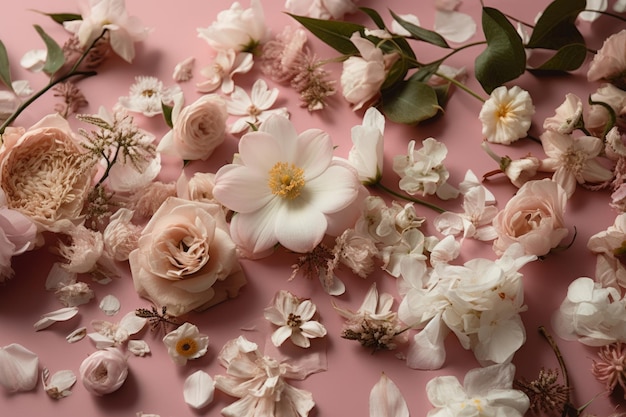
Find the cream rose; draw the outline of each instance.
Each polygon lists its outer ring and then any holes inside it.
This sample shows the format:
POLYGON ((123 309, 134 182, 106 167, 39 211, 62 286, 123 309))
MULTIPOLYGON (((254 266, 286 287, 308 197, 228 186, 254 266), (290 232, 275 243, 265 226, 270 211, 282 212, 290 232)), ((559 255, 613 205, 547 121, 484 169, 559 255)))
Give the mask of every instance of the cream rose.
POLYGON ((91 187, 95 169, 92 159, 83 157, 83 150, 79 145, 67 121, 59 115, 48 115, 28 130, 8 127, 3 136, 3 145, 0 151, 0 184, 6 196, 7 207, 19 211, 33 220, 37 225, 39 231, 47 230, 55 232, 66 231, 82 220, 81 213, 91 187))
POLYGON ((183 99, 182 94, 175 97, 172 112, 173 129, 164 136, 158 146, 157 151, 178 156, 185 160, 206 160, 218 146, 223 143, 228 115, 225 101, 217 94, 205 95, 187 107, 182 107, 183 99))
POLYGON ((567 196, 564 189, 551 179, 527 181, 519 190, 516 195, 511 198, 503 210, 498 213, 493 220, 493 224, 498 236, 493 245, 494 251, 500 256, 512 243, 519 242, 523 246, 526 254, 539 256, 546 255, 551 249, 556 247, 567 234, 568 230, 564 226, 564 213, 567 201, 567 196))
POLYGON ((135 288, 139 294, 159 306, 165 306, 169 314, 178 316, 193 310, 202 310, 237 295, 240 288, 245 284, 246 280, 239 263, 235 245, 231 239, 221 206, 202 202, 194 202, 173 197, 164 202, 145 227, 138 241, 138 248, 130 253, 129 260, 135 288))
POLYGON ((79 368, 79 372, 84 386, 90 393, 100 396, 111 393, 120 388, 127 378, 128 372, 128 366, 126 358, 120 350, 115 348, 99 350, 88 356, 81 364, 79 368))

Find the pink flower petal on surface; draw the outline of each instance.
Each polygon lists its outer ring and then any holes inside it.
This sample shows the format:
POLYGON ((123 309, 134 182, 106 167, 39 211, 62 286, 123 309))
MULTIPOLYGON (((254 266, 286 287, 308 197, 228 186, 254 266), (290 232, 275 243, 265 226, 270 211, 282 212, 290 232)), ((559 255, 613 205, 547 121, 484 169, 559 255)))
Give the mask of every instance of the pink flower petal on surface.
POLYGON ((34 353, 19 344, 13 343, 0 349, 0 384, 8 390, 12 392, 21 391, 28 391, 35 388, 38 378, 38 356, 34 353))
POLYGON ((210 375, 203 371, 199 370, 192 374, 185 380, 183 393, 185 402, 194 409, 199 409, 205 407, 213 401, 214 393, 215 389, 213 380, 210 375))
POLYGON ((379 381, 375 384, 370 393, 369 401, 370 417, 409 417, 409 412, 407 404, 396 384, 383 373, 379 381))

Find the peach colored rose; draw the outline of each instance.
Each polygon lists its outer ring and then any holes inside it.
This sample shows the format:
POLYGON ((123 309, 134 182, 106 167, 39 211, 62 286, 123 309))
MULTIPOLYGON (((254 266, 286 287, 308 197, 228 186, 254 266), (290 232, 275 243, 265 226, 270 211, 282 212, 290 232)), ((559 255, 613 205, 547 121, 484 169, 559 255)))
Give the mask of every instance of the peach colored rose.
POLYGON ((165 306, 169 314, 178 316, 193 310, 202 310, 237 295, 240 288, 245 284, 246 280, 238 260, 236 247, 228 233, 228 227, 220 205, 184 200, 173 196, 165 201, 145 227, 138 242, 138 248, 130 253, 129 260, 135 288, 140 295, 150 300, 158 306, 165 306))
POLYGON ((156 149, 161 152, 180 156, 183 160, 206 160, 219 145, 223 143, 228 115, 225 101, 218 94, 209 94, 201 97, 189 106, 182 108, 182 95, 176 96, 172 115, 173 129, 164 136, 156 149))
POLYGON ((128 366, 126 358, 119 349, 113 348, 99 350, 88 356, 81 364, 79 368, 79 372, 84 386, 91 393, 95 395, 100 396, 111 393, 119 389, 126 379, 128 374, 128 366))
POLYGON ((47 230, 55 232, 65 231, 82 220, 81 213, 91 187, 95 168, 92 159, 84 157, 82 149, 79 145, 67 121, 59 115, 49 115, 27 130, 20 128, 8 127, 3 136, 4 143, 0 151, 0 184, 5 194, 8 208, 16 210, 31 218, 37 225, 39 231, 47 230))
POLYGON ((498 213, 493 220, 493 225, 498 235, 493 245, 494 251, 500 256, 512 243, 519 242, 523 246, 526 254, 539 256, 546 255, 551 249, 556 247, 568 233, 563 217, 567 201, 565 190, 554 181, 546 179, 526 182, 519 190, 517 194, 510 199, 503 210, 498 213))
POLYGON ((612 35, 606 39, 601 49, 597 52, 592 61, 589 69, 587 75, 589 81, 593 81, 606 80, 622 87, 626 81, 626 29, 623 30, 612 35))

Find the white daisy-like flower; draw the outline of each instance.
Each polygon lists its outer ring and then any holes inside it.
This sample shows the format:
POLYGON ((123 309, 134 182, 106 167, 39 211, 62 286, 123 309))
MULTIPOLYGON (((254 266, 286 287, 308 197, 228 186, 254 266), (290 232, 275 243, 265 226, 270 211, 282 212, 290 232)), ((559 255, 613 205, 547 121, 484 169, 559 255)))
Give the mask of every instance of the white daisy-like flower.
POLYGON ((281 346, 289 337, 296 346, 304 348, 310 347, 310 339, 325 336, 327 332, 325 327, 317 321, 310 319, 315 315, 316 307, 310 300, 302 300, 286 290, 281 290, 275 296, 272 305, 264 310, 264 317, 279 328, 274 331, 271 337, 272 343, 276 346, 281 346))
POLYGON ((164 336, 163 341, 167 348, 170 356, 175 363, 179 365, 185 365, 188 360, 200 358, 206 354, 209 342, 208 336, 200 333, 198 327, 190 323, 186 322, 173 331, 164 336))
POLYGON ((148 117, 152 117, 162 113, 162 103, 171 104, 173 96, 181 91, 179 86, 175 86, 168 88, 163 85, 163 82, 155 77, 147 76, 136 76, 135 83, 131 85, 128 96, 119 97, 119 104, 130 111, 134 112, 141 113, 148 117))
POLYGON ((531 124, 531 118, 535 111, 530 94, 526 91, 517 86, 507 89, 504 85, 493 90, 489 99, 484 103, 479 115, 479 118, 482 123, 482 134, 491 143, 509 144, 521 138, 526 136, 531 124))
POLYGON ((237 121, 230 126, 230 133, 239 133, 249 128, 251 124, 258 128, 267 118, 274 114, 278 114, 288 118, 288 110, 284 107, 271 109, 278 97, 279 92, 277 88, 269 89, 267 84, 263 79, 258 79, 253 86, 249 96, 243 88, 237 86, 235 87, 230 99, 227 103, 228 114, 241 117, 237 121))

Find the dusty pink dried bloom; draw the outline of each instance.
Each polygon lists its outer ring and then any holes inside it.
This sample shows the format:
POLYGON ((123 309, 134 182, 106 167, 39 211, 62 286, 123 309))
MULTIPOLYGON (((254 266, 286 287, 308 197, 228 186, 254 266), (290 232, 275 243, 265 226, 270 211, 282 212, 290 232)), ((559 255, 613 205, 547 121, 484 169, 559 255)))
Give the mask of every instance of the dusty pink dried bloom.
MULTIPOLYGON (((108 31, 102 38, 98 40, 94 46, 89 52, 81 64, 80 69, 93 70, 100 66, 108 57, 111 50, 108 31)), ((79 57, 84 51, 77 36, 71 36, 65 43, 62 48, 65 57, 66 65, 73 65, 79 57)))
POLYGON ((592 374, 601 382, 605 384, 607 391, 612 392, 618 384, 624 392, 624 397, 626 400, 626 345, 619 342, 604 346, 598 351, 599 360, 593 360, 592 367, 592 374))
POLYGON ((87 101, 81 90, 72 82, 65 82, 57 84, 53 88, 54 93, 53 96, 62 98, 62 102, 54 104, 54 110, 59 113, 65 118, 66 118, 72 114, 76 114, 78 110, 88 105, 87 101))
POLYGON ((514 381, 514 388, 521 390, 529 397, 530 403, 530 410, 535 413, 561 413, 568 402, 569 393, 570 389, 564 385, 558 383, 559 374, 557 370, 546 370, 542 368, 539 372, 538 378, 530 382, 522 378, 514 381))
POLYGON ((606 80, 621 88, 626 84, 626 29, 612 35, 606 39, 602 47, 594 57, 587 74, 588 80, 593 81, 606 80))
POLYGON ((71 241, 68 245, 62 242, 59 243, 59 253, 68 262, 62 265, 67 271, 77 273, 86 273, 91 271, 95 268, 98 261, 102 255, 104 247, 103 237, 100 232, 91 230, 81 225, 73 228, 68 232, 71 241))
POLYGON ((63 306, 70 307, 77 306, 89 302, 95 295, 93 291, 89 286, 89 285, 83 282, 77 282, 67 285, 61 285, 55 292, 55 294, 63 306))
POLYGON ((341 236, 337 237, 335 246, 333 250, 335 259, 347 266, 359 277, 365 278, 374 270, 374 259, 378 254, 378 250, 373 240, 368 236, 360 234, 353 229, 347 229, 341 236))
POLYGON ((275 38, 267 42, 263 47, 263 51, 261 55, 260 67, 263 73, 279 83, 287 82, 297 75, 298 70, 305 58, 305 53, 306 33, 303 29, 286 26, 275 38))
POLYGON ((329 75, 315 55, 307 55, 296 76, 292 79, 291 84, 300 95, 302 103, 302 107, 306 107, 310 111, 320 110, 326 107, 326 99, 335 94, 336 91, 334 86, 335 82, 329 79, 329 75))
POLYGON ((294 279, 300 272, 305 278, 312 279, 316 279, 322 276, 326 276, 328 273, 329 264, 333 264, 333 253, 325 244, 320 244, 314 248, 311 252, 305 254, 299 257, 297 263, 292 266, 292 273, 289 280, 294 279))
POLYGON ((129 253, 133 250, 137 248, 138 239, 142 229, 140 226, 136 225, 131 222, 134 212, 125 208, 121 208, 112 216, 109 223, 103 232, 104 246, 106 251, 113 260, 120 261, 128 260, 129 253))
POLYGON ((166 199, 171 196, 176 196, 176 187, 174 183, 164 183, 159 181, 155 181, 135 196, 134 207, 135 212, 140 216, 147 218, 151 217, 166 199))

